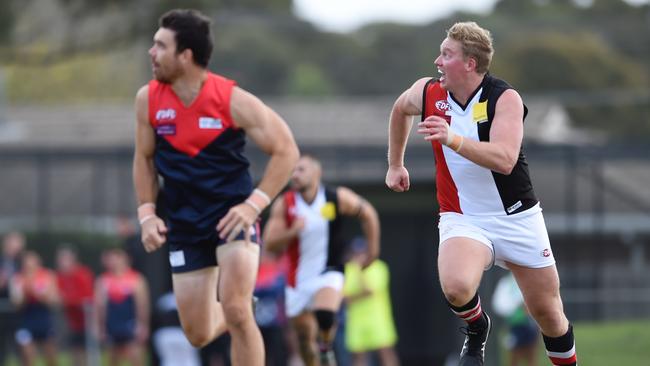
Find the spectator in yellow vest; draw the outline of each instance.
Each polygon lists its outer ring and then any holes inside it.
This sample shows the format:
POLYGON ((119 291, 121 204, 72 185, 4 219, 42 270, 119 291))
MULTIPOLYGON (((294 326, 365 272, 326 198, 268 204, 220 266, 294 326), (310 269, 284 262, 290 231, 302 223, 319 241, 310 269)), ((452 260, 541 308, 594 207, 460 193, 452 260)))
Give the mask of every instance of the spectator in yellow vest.
POLYGON ((389 280, 390 276, 388 266, 379 259, 374 260, 367 268, 362 269, 362 264, 366 259, 366 243, 364 239, 358 238, 351 243, 352 256, 350 261, 345 265, 345 277, 344 294, 347 305, 347 317, 345 337, 348 350, 352 353, 353 366, 368 365, 368 353, 377 352, 381 366, 395 366, 400 364, 394 348, 397 340, 397 336, 393 320, 389 289, 389 280))

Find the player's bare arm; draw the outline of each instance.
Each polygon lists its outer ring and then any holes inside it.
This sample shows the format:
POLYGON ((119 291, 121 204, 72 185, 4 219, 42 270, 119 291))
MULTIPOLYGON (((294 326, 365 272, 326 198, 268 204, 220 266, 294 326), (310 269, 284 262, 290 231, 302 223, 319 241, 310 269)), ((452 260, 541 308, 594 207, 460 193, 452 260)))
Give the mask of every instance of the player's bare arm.
POLYGON ((285 203, 283 199, 276 199, 271 208, 271 211, 265 227, 263 238, 265 249, 273 253, 278 254, 282 253, 286 248, 299 234, 304 227, 304 220, 298 217, 293 221, 291 226, 287 228, 287 222, 285 217, 286 207, 285 203))
POLYGON ((247 135, 262 151, 270 156, 263 176, 257 188, 246 202, 233 207, 218 223, 217 229, 222 238, 234 239, 241 230, 247 230, 254 223, 260 213, 281 190, 288 180, 298 159, 299 153, 292 134, 284 120, 276 113, 253 95, 238 87, 234 87, 232 92, 230 109, 232 117, 236 126, 245 130, 247 135), (263 196, 263 200, 258 196, 263 196))
MULTIPOLYGON (((490 141, 486 142, 464 139, 458 153, 475 163, 496 172, 507 175, 511 172, 517 161, 523 137, 523 115, 524 111, 522 99, 514 89, 508 89, 500 96, 496 104, 494 117, 490 131, 490 141)), ((418 125, 418 133, 425 135, 425 140, 434 140, 444 142, 448 140, 448 126, 446 121, 439 117, 431 116, 418 125)))
POLYGON ((149 297, 149 290, 145 279, 140 275, 138 279, 138 282, 134 292, 135 303, 136 307, 136 318, 137 322, 136 329, 136 336, 139 342, 144 343, 148 339, 149 335, 150 304, 149 297))
POLYGON ((105 340, 106 336, 105 321, 106 323, 106 304, 108 299, 106 289, 101 278, 96 281, 95 288, 95 300, 94 298, 95 306, 95 315, 97 323, 96 334, 97 338, 101 341, 105 340))
POLYGON ((404 166, 404 156, 408 138, 412 124, 413 116, 421 114, 422 110, 422 98, 424 86, 430 78, 421 78, 415 82, 412 86, 400 95, 394 104, 390 115, 389 126, 388 170, 386 178, 386 185, 391 189, 397 192, 403 192, 409 190, 410 182, 408 172, 404 166))
POLYGON ((142 229, 142 241, 146 251, 151 252, 161 247, 166 240, 167 229, 163 220, 155 215, 155 204, 158 193, 158 175, 154 164, 155 142, 155 133, 149 122, 148 111, 148 86, 144 86, 137 93, 135 102, 136 118, 136 132, 133 168, 133 175, 135 191, 138 203, 138 216, 142 229))
POLYGON ((17 276, 9 280, 9 290, 10 300, 14 306, 19 307, 23 305, 25 301, 24 280, 21 275, 20 277, 17 276))
POLYGON ((372 205, 363 198, 348 188, 344 187, 337 187, 338 204, 340 213, 344 215, 358 217, 361 223, 361 227, 367 242, 367 255, 363 264, 364 268, 371 264, 374 260, 378 258, 380 250, 380 224, 378 214, 372 205))
POLYGON ((53 276, 47 287, 46 293, 44 295, 44 302, 51 306, 56 306, 61 304, 61 300, 58 288, 55 277, 53 276))

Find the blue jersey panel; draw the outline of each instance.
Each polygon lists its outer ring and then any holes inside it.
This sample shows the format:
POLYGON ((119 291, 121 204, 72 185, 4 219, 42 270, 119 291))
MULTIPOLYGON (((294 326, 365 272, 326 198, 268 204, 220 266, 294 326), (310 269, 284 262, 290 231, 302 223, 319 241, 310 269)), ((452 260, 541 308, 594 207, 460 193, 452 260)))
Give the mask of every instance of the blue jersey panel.
POLYGON ((252 193, 253 185, 249 170, 249 162, 243 154, 246 136, 242 130, 228 129, 193 157, 177 150, 166 140, 158 135, 156 148, 155 163, 158 171, 164 178, 162 191, 168 210, 167 215, 169 228, 168 241, 179 243, 190 243, 208 239, 214 232, 216 224, 220 218, 224 216, 231 207, 244 201, 252 193))

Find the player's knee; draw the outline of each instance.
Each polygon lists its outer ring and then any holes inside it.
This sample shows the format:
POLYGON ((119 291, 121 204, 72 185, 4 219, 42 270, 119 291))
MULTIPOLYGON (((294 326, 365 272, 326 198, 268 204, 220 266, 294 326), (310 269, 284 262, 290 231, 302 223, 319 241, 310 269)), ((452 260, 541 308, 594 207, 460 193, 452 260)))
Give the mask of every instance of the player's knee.
POLYGON ((475 290, 468 286, 459 282, 451 285, 444 286, 444 294, 448 302, 456 306, 461 306, 465 304, 471 300, 475 294, 475 290))
POLYGON ((453 277, 451 278, 447 278, 443 281, 441 281, 441 286, 444 294, 448 302, 456 306, 463 306, 473 298, 476 293, 476 287, 471 285, 470 282, 460 277, 453 277))
POLYGON ((187 338, 191 345, 197 348, 200 348, 206 345, 212 341, 213 336, 206 327, 201 327, 199 328, 195 327, 184 327, 185 334, 187 338))
POLYGON ((297 332, 297 339, 300 347, 304 349, 308 349, 311 348, 312 340, 308 333, 306 332, 297 332))
POLYGON ((330 330, 334 326, 335 320, 335 313, 330 310, 314 310, 314 314, 316 318, 318 326, 321 331, 326 332, 330 330))
POLYGON ((242 304, 234 302, 224 302, 223 307, 224 317, 228 327, 228 329, 234 330, 243 327, 247 321, 252 319, 251 307, 250 303, 242 304))
POLYGON ((315 355, 315 339, 312 339, 308 330, 304 330, 296 329, 296 334, 300 351, 302 355, 311 357, 315 355))

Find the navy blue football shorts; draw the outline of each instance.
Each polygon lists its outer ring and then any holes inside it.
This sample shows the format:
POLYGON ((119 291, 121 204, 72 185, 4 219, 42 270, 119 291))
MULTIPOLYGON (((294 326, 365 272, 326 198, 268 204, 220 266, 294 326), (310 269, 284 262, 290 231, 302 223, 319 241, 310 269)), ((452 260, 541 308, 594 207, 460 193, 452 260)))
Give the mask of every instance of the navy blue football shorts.
MULTIPOLYGON (((226 239, 221 239, 215 229, 206 239, 195 241, 183 242, 183 243, 171 241, 168 243, 170 264, 173 273, 184 273, 218 265, 216 251, 217 247, 226 243, 226 239)), ((261 236, 259 220, 251 227, 250 242, 260 245, 261 241, 261 236)), ((246 238, 242 230, 233 241, 243 240, 246 238)))

